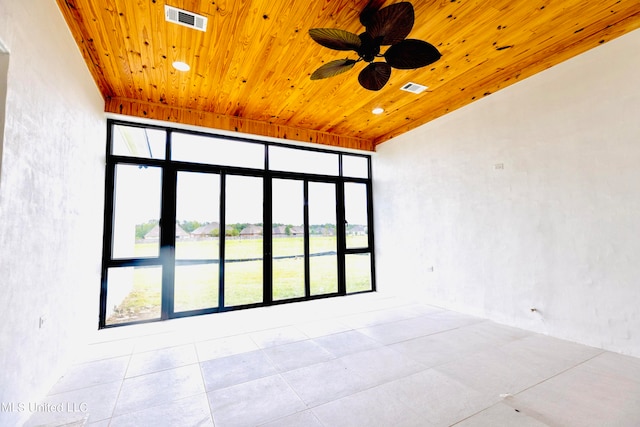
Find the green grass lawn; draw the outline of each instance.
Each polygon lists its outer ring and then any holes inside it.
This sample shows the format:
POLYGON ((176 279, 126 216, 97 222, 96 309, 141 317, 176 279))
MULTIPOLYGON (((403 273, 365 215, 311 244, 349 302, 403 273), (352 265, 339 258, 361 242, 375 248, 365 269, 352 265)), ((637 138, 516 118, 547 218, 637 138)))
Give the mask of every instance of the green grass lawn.
MULTIPOLYGON (((179 312, 219 306, 218 288, 219 274, 219 263, 193 265, 177 265, 175 271, 174 311, 179 312)), ((107 321, 107 325, 159 317, 161 294, 161 267, 136 268, 122 267, 134 271, 127 283, 133 283, 131 290, 107 321)), ((273 257, 294 256, 298 257, 273 260, 273 300, 284 300, 304 296, 304 262, 302 237, 273 238, 273 257)), ((227 262, 225 266, 225 306, 233 306, 263 302, 263 260, 256 261, 227 262)), ((326 255, 310 257, 311 295, 319 295, 337 292, 337 255, 326 255)), ((348 255, 346 259, 347 289, 349 293, 371 289, 369 254, 357 255, 348 255)), ((176 259, 219 259, 219 244, 217 239, 178 241, 176 247, 176 259)), ((263 253, 263 239, 226 239, 225 250, 226 260, 239 260, 261 258, 263 253)), ((336 251, 336 238, 329 236, 312 236, 310 240, 310 254, 336 251)), ((157 256, 157 242, 136 243, 135 251, 136 257, 157 256)), ((358 240, 350 241, 350 248, 361 242, 366 247, 366 236, 349 236, 358 240)), ((109 289, 119 285, 110 279, 109 289)))

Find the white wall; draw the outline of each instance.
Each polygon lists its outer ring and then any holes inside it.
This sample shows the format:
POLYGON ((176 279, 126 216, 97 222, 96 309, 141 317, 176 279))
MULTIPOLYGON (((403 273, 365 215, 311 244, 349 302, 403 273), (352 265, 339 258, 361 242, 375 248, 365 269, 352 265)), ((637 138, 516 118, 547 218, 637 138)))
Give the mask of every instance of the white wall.
POLYGON ((640 357, 640 73, 640 29, 536 75, 381 145, 374 159, 375 216, 378 283, 381 291, 415 294, 431 303, 531 330, 640 357))
MULTIPOLYGON (((0 193, 0 403, 34 403, 45 394, 74 357, 74 351, 90 331, 97 329, 99 278, 103 214, 105 124, 102 100, 54 0, 0 0, 0 39, 10 53, 8 70, 0 193), (40 316, 45 316, 44 328, 39 328, 40 316)), ((31 414, 26 412, 0 411, 0 425, 16 425, 31 414)))
POLYGON ((9 59, 9 52, 0 39, 0 177, 1 179, 2 161, 3 138, 4 132, 5 107, 6 101, 7 82, 9 59))

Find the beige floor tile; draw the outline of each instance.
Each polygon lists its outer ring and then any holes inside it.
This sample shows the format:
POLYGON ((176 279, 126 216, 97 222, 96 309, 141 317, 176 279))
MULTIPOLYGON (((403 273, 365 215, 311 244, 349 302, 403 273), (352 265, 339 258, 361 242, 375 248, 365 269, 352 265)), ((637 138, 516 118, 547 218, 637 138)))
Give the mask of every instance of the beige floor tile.
POLYGON ((208 396, 214 421, 216 427, 233 426, 231 427, 254 426, 278 419, 305 410, 306 406, 280 375, 276 375, 259 379, 234 386, 209 392, 208 396))
POLYGON ((368 385, 373 386, 396 380, 426 369, 425 366, 418 363, 387 347, 381 347, 370 350, 367 350, 345 356, 340 359, 348 369, 366 380, 368 385))
POLYGON ((199 361, 202 362, 208 360, 258 350, 260 349, 248 334, 244 334, 198 342, 195 344, 199 361))
POLYGON ((131 356, 123 356, 114 358, 78 364, 71 367, 70 370, 61 377, 49 392, 50 395, 93 386, 116 381, 121 381, 124 377, 131 356))
POLYGON ((344 324, 337 320, 328 319, 309 322, 306 322, 296 325, 298 328, 310 338, 314 338, 352 330, 351 327, 344 324))
POLYGON ((261 427, 323 427, 323 426, 318 419, 311 410, 307 410, 290 415, 261 425, 261 427))
POLYGON ((178 367, 196 363, 198 361, 194 343, 180 346, 161 349, 132 355, 126 374, 127 378, 178 367))
POLYGON ((146 426, 161 427, 192 426, 205 427, 209 426, 213 427, 213 422, 210 411, 209 404, 206 394, 203 393, 198 395, 177 400, 170 403, 152 407, 138 411, 119 416, 113 418, 109 426, 112 427, 137 427, 146 426))
POLYGON ((276 374, 277 371, 273 364, 263 351, 259 350, 250 352, 206 361, 201 363, 201 368, 205 386, 207 391, 233 386, 241 383, 276 374))
POLYGON ((498 426, 503 427, 547 427, 548 425, 529 416, 520 411, 501 403, 498 403, 464 420, 459 423, 455 424, 455 427, 494 427, 498 426))
POLYGON ((434 368, 481 392, 495 395, 510 394, 516 394, 593 357, 602 352, 596 349, 536 334, 491 349, 473 353, 455 361, 440 365, 434 368))
POLYGON ((400 401, 379 388, 372 388, 314 408, 312 411, 325 426, 338 427, 369 427, 373 426, 416 427, 430 427, 429 423, 424 421, 420 416, 400 401))
POLYGON ((379 386, 384 390, 422 416, 424 420, 439 426, 450 425, 467 417, 499 401, 499 396, 484 394, 450 377, 435 370, 431 369, 379 386))
POLYGON ((147 409, 154 406, 165 405, 179 399, 204 393, 204 386, 200 368, 197 364, 186 366, 148 374, 132 378, 125 379, 114 411, 114 416, 147 409))
POLYGON ((550 425, 573 426, 640 426, 640 382, 620 376, 613 366, 604 366, 597 362, 590 360, 549 379, 506 400, 506 404, 550 425))
POLYGON ((433 367, 459 359, 474 353, 504 345, 527 336, 518 330, 506 329, 497 325, 493 327, 486 324, 489 322, 481 322, 446 331, 400 342, 391 346, 395 350, 429 367, 433 367))
POLYGON ((337 399, 363 390, 367 388, 369 383, 367 379, 358 375, 347 367, 345 363, 338 359, 283 373, 282 376, 293 389, 309 407, 311 407, 337 399))
POLYGON ((280 345, 287 344, 308 339, 309 337, 298 329, 292 326, 288 326, 260 331, 250 334, 251 337, 258 346, 263 349, 280 345))
POLYGON ((318 427, 323 426, 494 426, 600 426, 640 426, 640 359, 609 352, 517 329, 420 303, 373 294, 327 299, 104 330, 97 333, 77 364, 71 367, 52 389, 44 402, 53 405, 66 405, 64 411, 34 411, 26 426, 44 425, 143 426, 207 425, 224 426, 318 427))
POLYGON ((263 350, 268 357, 269 357, 276 367, 282 372, 296 369, 327 361, 336 358, 333 355, 312 340, 307 340, 269 348, 263 350))
POLYGON ((381 347, 380 343, 369 337, 356 331, 348 331, 314 339, 313 341, 318 344, 330 353, 336 357, 340 357, 345 355, 354 353, 365 350, 381 347))
POLYGON ((110 418, 112 415, 123 381, 117 381, 78 389, 49 396, 42 401, 43 405, 27 409, 32 415, 24 427, 41 426, 58 426, 80 421, 91 423, 110 418))

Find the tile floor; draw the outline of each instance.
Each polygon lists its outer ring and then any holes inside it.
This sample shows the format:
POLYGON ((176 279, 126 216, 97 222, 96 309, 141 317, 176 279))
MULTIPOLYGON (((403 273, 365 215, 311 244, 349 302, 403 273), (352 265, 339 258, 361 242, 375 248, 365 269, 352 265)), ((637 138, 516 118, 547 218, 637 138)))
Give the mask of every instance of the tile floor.
POLYGON ((354 296, 174 320, 98 331, 80 360, 56 383, 43 403, 63 406, 63 411, 34 412, 26 426, 215 426, 305 426, 368 426, 640 426, 640 359, 629 357, 509 327, 430 306, 375 294, 354 296))

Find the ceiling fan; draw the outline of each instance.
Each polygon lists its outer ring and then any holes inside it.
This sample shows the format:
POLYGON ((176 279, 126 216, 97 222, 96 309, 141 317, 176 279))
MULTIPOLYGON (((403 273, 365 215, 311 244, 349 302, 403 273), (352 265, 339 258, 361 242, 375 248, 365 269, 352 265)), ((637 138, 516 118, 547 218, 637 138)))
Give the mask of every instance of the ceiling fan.
POLYGON ((355 51, 359 59, 346 58, 328 62, 317 69, 311 76, 311 81, 332 77, 352 69, 360 60, 369 63, 360 73, 358 79, 361 86, 368 90, 377 91, 384 87, 390 77, 392 68, 401 69, 414 69, 426 66, 440 59, 441 55, 437 48, 425 41, 406 38, 414 25, 414 9, 410 2, 402 2, 390 5, 380 9, 376 8, 375 3, 381 3, 371 0, 359 16, 361 24, 365 27, 365 32, 358 35, 345 30, 330 28, 314 28, 309 30, 310 37, 322 46, 341 51, 355 51), (390 46, 384 54, 380 54, 381 46, 390 46), (376 62, 376 58, 384 58, 384 62, 380 61, 376 62))

